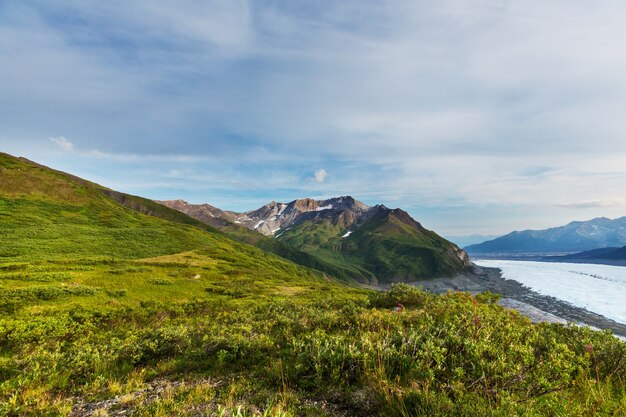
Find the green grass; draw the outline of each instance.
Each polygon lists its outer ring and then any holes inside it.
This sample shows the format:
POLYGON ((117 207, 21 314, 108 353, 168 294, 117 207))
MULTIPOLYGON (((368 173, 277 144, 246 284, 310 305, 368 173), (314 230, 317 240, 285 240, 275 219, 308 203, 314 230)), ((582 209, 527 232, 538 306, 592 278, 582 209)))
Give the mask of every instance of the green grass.
POLYGON ((33 260, 83 258, 133 259, 179 252, 226 240, 214 233, 207 233, 196 227, 176 224, 127 209, 103 195, 100 187, 90 183, 77 181, 63 174, 33 164, 0 154, 0 234, 4 243, 0 246, 0 259, 13 262, 33 260))
POLYGON ((335 224, 329 220, 303 222, 284 232, 279 239, 289 245, 311 254, 336 268, 347 271, 359 281, 373 284, 403 281, 413 281, 420 279, 453 275, 465 270, 465 266, 458 259, 453 245, 431 231, 414 227, 402 221, 393 212, 371 220, 355 230, 348 238, 341 238, 346 229, 342 224, 335 224))
POLYGON ((264 236, 259 233, 237 225, 231 224, 218 229, 234 239, 257 247, 303 266, 314 269, 339 279, 348 283, 353 283, 362 279, 363 275, 367 273, 356 268, 352 265, 347 264, 341 260, 338 261, 328 256, 329 252, 325 251, 320 251, 319 255, 313 250, 306 251, 289 244, 280 241, 272 237, 268 237, 264 236))
MULTIPOLYGON (((121 412, 136 416, 209 415, 230 416, 555 416, 624 415, 626 411, 626 345, 608 333, 561 325, 532 325, 528 320, 495 304, 496 296, 452 293, 439 297, 401 284, 382 294, 350 286, 182 218, 167 220, 153 216, 160 208, 132 198, 123 202, 102 193, 100 187, 0 154, 0 237, 0 416, 28 416, 106 415, 121 412), (400 313, 391 310, 399 301, 407 308, 400 313)), ((164 209, 159 217, 176 215, 164 209)), ((367 233, 385 233, 377 227, 367 233)))
MULTIPOLYGON (((106 256, 119 257, 140 257, 163 253, 171 253, 197 247, 207 243, 207 236, 198 233, 197 228, 219 235, 216 229, 179 212, 148 199, 115 191, 76 177, 0 153, 0 220, 6 220, 0 226, 0 231, 20 230, 22 235, 8 235, 15 242, 20 242, 23 247, 11 252, 14 248, 6 247, 4 253, 0 247, 0 257, 17 257, 18 253, 33 252, 44 252, 46 248, 54 255, 73 252, 81 256, 92 256, 96 251, 104 249, 106 256), (195 227, 183 229, 171 223, 195 227), (127 249, 134 245, 142 245, 144 250, 137 248, 127 249), (77 247, 83 248, 82 252, 72 250, 77 247), (52 223, 48 220, 54 218, 62 215, 52 223), (128 242, 121 246, 117 242, 128 242)), ((220 229, 223 233, 240 242, 255 246, 306 267, 311 268, 348 282, 353 282, 361 275, 354 270, 332 264, 276 240, 239 226, 232 224, 220 229)))
MULTIPOLYGON (((475 298, 464 292, 437 296, 399 285, 387 293, 371 293, 299 273, 288 264, 242 268, 240 263, 201 251, 131 262, 74 264, 73 281, 50 288, 96 288, 96 292, 79 291, 49 298, 26 297, 0 317, 0 415, 66 415, 80 403, 101 404, 104 399, 122 399, 108 410, 129 409, 136 415, 186 415, 202 409, 207 415, 286 415, 336 415, 336 410, 351 410, 350 415, 428 416, 437 415, 495 415, 500 416, 581 415, 622 415, 626 409, 626 345, 609 334, 559 325, 533 325, 526 319, 493 304, 494 297, 485 295, 475 298), (402 301, 406 308, 401 314, 389 308, 402 301), (161 396, 150 396, 150 388, 162 387, 161 396)), ((35 263, 25 269, 51 273, 61 266, 53 263, 35 263)), ((40 285, 29 283, 15 288, 39 291, 40 285)), ((15 281, 0 278, 3 285, 15 285, 15 281)))
POLYGON ((142 215, 114 205, 103 197, 86 206, 38 199, 7 199, 0 196, 0 234, 3 238, 3 244, 0 248, 0 259, 15 261, 41 259, 74 258, 94 257, 99 258, 139 258, 179 252, 227 239, 200 230, 192 226, 185 226, 142 215))

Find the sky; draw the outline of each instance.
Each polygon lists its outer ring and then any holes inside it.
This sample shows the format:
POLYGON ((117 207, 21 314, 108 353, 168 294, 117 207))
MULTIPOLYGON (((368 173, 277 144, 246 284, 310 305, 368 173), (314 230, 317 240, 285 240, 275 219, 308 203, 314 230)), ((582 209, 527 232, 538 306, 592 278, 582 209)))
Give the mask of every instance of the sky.
POLYGON ((601 216, 618 217, 626 214, 626 2, 609 0, 593 3, 577 0, 507 0, 428 1, 346 0, 331 2, 290 0, 98 1, 0 0, 0 150, 64 170, 117 190, 156 199, 181 199, 238 211, 251 210, 271 201, 351 195, 366 203, 403 208, 424 225, 444 235, 503 234, 513 230, 538 229, 601 216))

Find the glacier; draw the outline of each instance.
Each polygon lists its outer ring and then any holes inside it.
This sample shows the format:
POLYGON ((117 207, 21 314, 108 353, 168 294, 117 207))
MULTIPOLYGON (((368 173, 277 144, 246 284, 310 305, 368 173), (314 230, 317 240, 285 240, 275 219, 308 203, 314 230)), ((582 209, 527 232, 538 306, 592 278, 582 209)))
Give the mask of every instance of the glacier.
POLYGON ((554 297, 569 303, 575 306, 584 308, 620 323, 626 324, 626 267, 591 264, 567 263, 556 263, 529 261, 497 260, 480 260, 473 260, 478 266, 491 267, 501 269, 503 278, 517 281, 540 294, 554 297))

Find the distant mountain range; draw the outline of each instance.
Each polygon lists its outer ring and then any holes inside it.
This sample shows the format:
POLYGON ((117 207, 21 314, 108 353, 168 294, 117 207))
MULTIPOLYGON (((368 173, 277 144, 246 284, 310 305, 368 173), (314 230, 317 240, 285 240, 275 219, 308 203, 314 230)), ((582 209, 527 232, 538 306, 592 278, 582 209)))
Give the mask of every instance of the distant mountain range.
POLYGON ((478 244, 468 246, 464 248, 468 253, 476 255, 526 254, 532 254, 571 253, 611 247, 621 247, 626 245, 626 216, 614 220, 603 217, 585 221, 574 221, 564 226, 541 230, 534 230, 516 231, 501 237, 478 244))
POLYGON ((360 281, 374 284, 384 282, 407 281, 436 276, 451 275, 465 270, 470 264, 468 255, 457 246, 424 227, 401 209, 390 209, 381 204, 371 207, 348 196, 324 200, 300 199, 287 203, 272 202, 255 210, 239 213, 222 210, 207 204, 196 205, 180 200, 158 202, 180 211, 196 219, 231 233, 243 228, 264 235, 310 255, 360 281))
POLYGON ((601 248, 567 255, 549 257, 544 260, 557 261, 564 261, 573 260, 580 261, 584 260, 603 261, 601 260, 610 261, 622 261, 626 260, 626 246, 620 248, 614 247, 601 248))

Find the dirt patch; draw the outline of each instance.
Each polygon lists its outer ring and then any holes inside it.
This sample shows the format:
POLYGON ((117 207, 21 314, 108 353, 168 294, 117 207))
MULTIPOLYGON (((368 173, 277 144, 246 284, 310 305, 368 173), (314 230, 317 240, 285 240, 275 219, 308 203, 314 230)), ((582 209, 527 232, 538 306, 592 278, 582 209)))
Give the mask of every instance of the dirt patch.
MULTIPOLYGON (((204 386, 210 388, 216 387, 220 385, 220 381, 209 379, 201 379, 192 381, 180 381, 156 380, 146 384, 143 388, 133 392, 116 396, 112 398, 99 401, 87 401, 82 398, 73 398, 74 405, 70 417, 103 416, 126 416, 131 415, 134 409, 139 405, 149 405, 164 397, 170 396, 182 391, 190 390, 199 386, 204 386)), ((208 403, 203 405, 201 409, 193 410, 189 410, 189 415, 195 415, 199 416, 206 415, 207 411, 215 408, 215 404, 208 403)))

